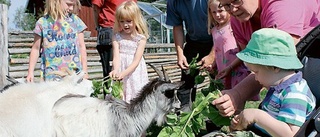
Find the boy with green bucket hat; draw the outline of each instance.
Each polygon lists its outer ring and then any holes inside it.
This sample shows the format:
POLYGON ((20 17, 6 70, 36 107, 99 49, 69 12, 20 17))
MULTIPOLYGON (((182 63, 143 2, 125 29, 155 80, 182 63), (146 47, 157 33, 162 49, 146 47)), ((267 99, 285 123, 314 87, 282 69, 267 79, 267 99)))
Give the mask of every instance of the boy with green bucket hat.
POLYGON ((313 111, 315 107, 315 98, 309 88, 306 81, 302 77, 302 73, 299 71, 303 66, 297 57, 297 54, 292 36, 285 32, 277 29, 269 28, 263 28, 253 33, 251 39, 245 49, 237 54, 237 57, 242 60, 254 75, 256 80, 262 85, 268 89, 267 95, 261 103, 259 109, 249 108, 251 109, 245 109, 238 115, 233 118, 231 122, 231 128, 237 130, 242 130, 247 128, 252 129, 258 134, 262 134, 272 136, 294 136, 295 134, 313 111))

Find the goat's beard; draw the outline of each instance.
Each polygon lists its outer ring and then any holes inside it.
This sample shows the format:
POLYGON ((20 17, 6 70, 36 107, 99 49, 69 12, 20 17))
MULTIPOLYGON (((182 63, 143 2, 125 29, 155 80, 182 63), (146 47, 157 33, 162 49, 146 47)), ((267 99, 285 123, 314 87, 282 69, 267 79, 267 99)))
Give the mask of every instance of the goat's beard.
POLYGON ((163 125, 166 121, 166 117, 167 113, 166 114, 163 110, 162 112, 157 112, 155 118, 154 119, 156 122, 157 126, 159 126, 163 125))

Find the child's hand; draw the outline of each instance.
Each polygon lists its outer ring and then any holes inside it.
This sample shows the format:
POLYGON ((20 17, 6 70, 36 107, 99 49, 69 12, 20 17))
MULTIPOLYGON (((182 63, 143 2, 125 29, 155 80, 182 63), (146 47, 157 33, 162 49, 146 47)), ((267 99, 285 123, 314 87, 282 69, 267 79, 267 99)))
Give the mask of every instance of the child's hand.
POLYGON ((231 120, 231 122, 230 129, 233 130, 242 130, 238 128, 240 124, 240 122, 239 115, 235 115, 231 120))
POLYGON ((109 77, 113 79, 114 80, 116 80, 118 74, 115 72, 118 72, 114 70, 109 73, 109 77))
POLYGON ((229 65, 228 67, 227 67, 224 69, 218 72, 218 73, 215 78, 216 79, 222 79, 229 75, 231 73, 232 69, 229 65))
POLYGON ((127 75, 123 72, 119 73, 117 76, 117 80, 121 80, 127 75))
POLYGON ((89 76, 87 71, 84 75, 84 79, 89 79, 89 76))
POLYGON ((257 110, 258 111, 260 110, 256 109, 245 109, 238 115, 234 116, 234 118, 232 118, 231 122, 231 126, 230 126, 232 130, 243 130, 245 129, 250 125, 256 122, 254 120, 257 110))
POLYGON ((122 80, 126 75, 123 73, 125 72, 117 73, 119 71, 114 70, 110 72, 109 75, 113 80, 122 80))
POLYGON ((28 74, 26 78, 26 81, 29 82, 34 82, 34 75, 32 74, 28 74))

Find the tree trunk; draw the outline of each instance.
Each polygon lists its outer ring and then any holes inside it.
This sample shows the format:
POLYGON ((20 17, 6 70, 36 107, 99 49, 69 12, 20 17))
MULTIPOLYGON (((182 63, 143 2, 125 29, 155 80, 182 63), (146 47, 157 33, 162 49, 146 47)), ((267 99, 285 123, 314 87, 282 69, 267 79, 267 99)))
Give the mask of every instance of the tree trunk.
POLYGON ((9 57, 8 50, 8 6, 4 4, 0 4, 0 41, 0 89, 1 89, 7 84, 8 84, 6 79, 6 75, 8 75, 8 61, 9 57))

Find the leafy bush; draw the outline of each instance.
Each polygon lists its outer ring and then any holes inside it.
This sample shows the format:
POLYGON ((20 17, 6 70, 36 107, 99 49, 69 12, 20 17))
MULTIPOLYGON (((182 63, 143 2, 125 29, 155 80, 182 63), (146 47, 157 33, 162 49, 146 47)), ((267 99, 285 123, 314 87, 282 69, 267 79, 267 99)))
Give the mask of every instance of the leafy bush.
MULTIPOLYGON (((204 82, 205 77, 209 77, 210 82, 207 88, 202 88, 201 92, 197 92, 195 100, 192 105, 192 112, 182 112, 179 114, 173 113, 167 115, 167 122, 164 126, 160 127, 161 131, 158 133, 159 129, 156 129, 154 126, 149 128, 148 136, 169 137, 175 137, 180 136, 185 137, 194 137, 202 131, 205 126, 205 121, 209 119, 217 126, 223 126, 230 125, 230 117, 222 117, 217 109, 211 103, 214 99, 218 98, 221 94, 220 90, 223 89, 223 85, 221 81, 212 79, 209 74, 209 72, 205 70, 201 70, 198 76, 196 76, 195 81, 196 84, 200 84, 204 82), (152 134, 152 129, 153 131, 157 130, 156 135, 152 134)), ((194 75, 197 69, 199 69, 196 63, 198 56, 194 57, 189 66, 189 74, 194 75)))
POLYGON ((94 93, 90 96, 95 97, 102 99, 103 97, 103 92, 106 92, 106 94, 109 94, 116 98, 122 99, 123 95, 123 82, 119 81, 111 80, 113 79, 109 78, 106 80, 102 81, 94 80, 92 81, 94 88, 94 93), (107 84, 107 87, 104 85, 107 84), (108 89, 106 88, 109 87, 108 89))

